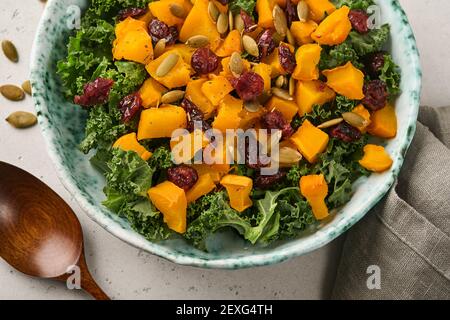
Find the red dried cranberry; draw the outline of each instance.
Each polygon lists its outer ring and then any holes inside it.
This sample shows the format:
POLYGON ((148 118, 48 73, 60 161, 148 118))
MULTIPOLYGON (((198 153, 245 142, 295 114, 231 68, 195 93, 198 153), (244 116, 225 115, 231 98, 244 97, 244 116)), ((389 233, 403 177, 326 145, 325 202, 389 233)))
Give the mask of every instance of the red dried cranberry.
POLYGON ((385 63, 385 57, 384 59, 385 53, 383 52, 376 52, 365 57, 364 59, 367 72, 373 77, 375 78, 379 76, 385 63))
POLYGON ((254 169, 258 169, 266 167, 270 164, 271 160, 269 156, 261 152, 262 148, 260 142, 256 139, 247 137, 245 141, 245 162, 247 167, 254 169))
POLYGON ((352 142, 359 140, 362 136, 360 131, 345 122, 341 122, 340 124, 335 127, 330 131, 330 135, 335 138, 349 143, 352 142))
POLYGON ((122 122, 127 123, 129 122, 138 114, 142 107, 142 99, 138 91, 125 97, 119 102, 119 108, 122 115, 122 122))
POLYGON ((175 26, 169 27, 168 25, 161 21, 157 19, 154 19, 150 22, 149 27, 149 31, 152 38, 153 44, 156 44, 159 40, 164 39, 166 40, 166 44, 170 45, 175 43, 178 39, 179 34, 177 29, 175 26))
POLYGON ((354 30, 361 34, 365 34, 369 31, 368 24, 369 15, 363 10, 358 9, 356 10, 350 10, 349 14, 348 16, 354 30))
POLYGON ((373 80, 364 84, 364 92, 365 98, 361 101, 365 106, 374 111, 384 108, 387 102, 388 94, 386 85, 383 81, 379 80, 373 80))
POLYGON ((274 185, 282 181, 286 175, 286 172, 282 171, 281 171, 274 175, 265 175, 257 174, 257 175, 254 180, 254 184, 256 188, 265 190, 275 186, 274 185))
POLYGON ((219 59, 217 55, 207 47, 203 47, 196 50, 192 56, 191 60, 191 64, 194 70, 199 74, 207 74, 212 72, 218 68, 219 64, 219 59))
POLYGON ((82 96, 74 96, 74 103, 82 106, 86 107, 103 104, 108 101, 109 93, 111 89, 114 84, 114 81, 110 79, 98 78, 92 82, 88 83, 84 87, 82 96))
POLYGON ((245 72, 236 80, 231 82, 240 98, 245 101, 250 101, 255 99, 260 96, 263 92, 264 88, 264 81, 262 77, 258 74, 253 72, 245 72))
POLYGON ((294 56, 291 52, 288 46, 284 44, 281 44, 278 49, 279 51, 279 60, 281 65, 285 71, 289 73, 293 73, 296 66, 296 60, 294 56))
POLYGON ((204 119, 204 115, 202 111, 192 102, 189 100, 185 98, 181 103, 181 107, 185 110, 188 115, 188 121, 187 130, 191 132, 194 131, 196 122, 201 122, 201 128, 204 132, 212 128, 211 127, 204 119))
POLYGON ((285 12, 287 20, 288 26, 289 27, 291 26, 292 22, 299 20, 297 11, 297 7, 293 4, 291 0, 287 0, 286 3, 286 7, 285 12))
POLYGON ((223 5, 227 5, 229 2, 229 0, 216 0, 223 5))
POLYGON ((262 60, 273 52, 276 46, 276 45, 273 39, 273 33, 274 32, 269 29, 268 29, 264 31, 259 35, 257 43, 259 51, 259 59, 262 60))
POLYGON ((282 131, 282 137, 286 139, 290 137, 294 132, 294 131, 290 124, 286 121, 281 112, 275 110, 264 115, 263 115, 261 119, 261 123, 262 127, 269 130, 273 129, 277 129, 282 131))
POLYGON ((252 17, 243 10, 241 8, 240 15, 242 20, 244 24, 244 31, 248 33, 253 31, 257 28, 257 24, 254 21, 252 17))
POLYGON ((187 191, 195 185, 198 180, 198 173, 194 168, 184 165, 173 167, 174 168, 169 168, 167 174, 168 180, 176 185, 185 191, 187 191))
POLYGON ((147 9, 143 8, 128 8, 126 9, 120 10, 118 14, 118 20, 121 21, 122 21, 130 17, 134 18, 137 17, 144 15, 147 11, 147 9))

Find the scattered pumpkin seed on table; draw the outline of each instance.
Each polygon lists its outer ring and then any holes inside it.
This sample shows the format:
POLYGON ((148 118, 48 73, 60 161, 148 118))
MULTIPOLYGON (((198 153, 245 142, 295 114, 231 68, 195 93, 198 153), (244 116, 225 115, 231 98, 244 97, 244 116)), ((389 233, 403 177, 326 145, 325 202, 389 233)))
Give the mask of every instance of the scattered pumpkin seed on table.
POLYGON ((31 96, 32 94, 32 89, 30 80, 25 80, 27 81, 23 82, 22 87, 23 91, 26 93, 31 96))
POLYGON ((15 63, 16 63, 19 61, 19 57, 18 52, 15 46, 11 41, 7 40, 3 40, 2 43, 2 49, 4 53, 5 56, 11 61, 15 63))
POLYGON ((20 101, 24 99, 25 98, 25 94, 23 90, 19 87, 14 85, 4 85, 0 87, 0 93, 7 99, 13 101, 20 101))
POLYGON ((6 121, 12 125, 14 127, 19 129, 23 129, 28 128, 35 125, 37 122, 37 118, 34 114, 27 112, 22 111, 18 111, 9 115, 6 119, 6 121))

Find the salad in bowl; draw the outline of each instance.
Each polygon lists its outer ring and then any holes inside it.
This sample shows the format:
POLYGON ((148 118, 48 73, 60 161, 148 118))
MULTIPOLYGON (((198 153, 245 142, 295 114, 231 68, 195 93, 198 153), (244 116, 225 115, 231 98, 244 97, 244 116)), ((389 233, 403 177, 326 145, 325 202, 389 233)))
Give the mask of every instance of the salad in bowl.
POLYGON ((119 217, 124 218, 135 231, 153 243, 180 237, 200 250, 208 251, 208 238, 225 229, 232 230, 250 245, 266 246, 276 241, 296 238, 304 232, 314 232, 319 224, 331 221, 352 197, 354 182, 360 178, 390 170, 394 160, 382 143, 397 136, 396 98, 400 93, 400 70, 386 47, 390 34, 390 24, 379 24, 375 3, 371 0, 107 0, 93 0, 81 19, 80 27, 70 38, 66 57, 58 62, 57 71, 67 99, 87 114, 84 137, 78 151, 90 155, 90 161, 106 178, 104 206, 119 217))

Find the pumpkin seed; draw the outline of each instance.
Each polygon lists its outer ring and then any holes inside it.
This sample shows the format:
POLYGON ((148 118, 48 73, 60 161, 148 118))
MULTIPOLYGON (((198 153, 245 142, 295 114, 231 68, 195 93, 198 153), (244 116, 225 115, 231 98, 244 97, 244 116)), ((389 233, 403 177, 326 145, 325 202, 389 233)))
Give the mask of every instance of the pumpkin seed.
POLYGON ((287 20, 283 10, 281 9, 279 5, 276 4, 273 9, 272 13, 274 21, 274 25, 275 29, 278 33, 284 37, 286 34, 288 29, 287 20))
POLYGON ((342 118, 337 118, 335 119, 334 119, 327 121, 323 123, 318 126, 319 129, 324 129, 332 127, 340 123, 345 120, 342 118))
POLYGON ((276 79, 275 84, 277 88, 283 88, 286 83, 286 78, 283 76, 281 75, 276 79))
POLYGON ((166 104, 170 104, 176 102, 180 100, 184 97, 185 93, 184 91, 180 90, 174 90, 164 94, 161 98, 161 103, 166 104))
POLYGON ((37 119, 35 115, 31 113, 27 112, 19 111, 13 113, 6 118, 6 121, 16 128, 22 129, 24 128, 28 128, 35 125, 37 123, 37 119))
POLYGON ((290 96, 294 96, 295 90, 295 79, 292 77, 290 77, 289 82, 289 94, 290 96))
POLYGON ((170 12, 176 17, 181 18, 179 19, 184 19, 186 16, 186 12, 184 8, 180 5, 175 3, 173 3, 169 5, 170 12))
POLYGON ((244 23, 240 14, 236 14, 234 18, 234 25, 235 29, 242 33, 244 29, 245 28, 244 23))
POLYGON ((296 45, 295 39, 289 29, 288 29, 286 34, 288 43, 293 46, 295 47, 296 45))
POLYGON ((189 38, 186 42, 187 45, 194 48, 200 48, 205 46, 208 45, 209 41, 209 38, 203 35, 197 35, 189 38))
POLYGON ((278 88, 273 88, 272 91, 273 95, 274 95, 284 100, 290 101, 294 100, 292 96, 285 90, 278 88))
POLYGON ((4 85, 0 87, 0 92, 5 98, 10 100, 13 101, 20 101, 24 99, 25 98, 25 94, 23 90, 21 88, 14 85, 4 85))
POLYGON ((279 151, 279 162, 280 166, 285 167, 289 167, 297 165, 302 159, 302 155, 296 150, 293 149, 289 147, 281 147, 279 151))
POLYGON ((32 89, 30 80, 25 81, 22 85, 22 88, 24 92, 31 96, 32 94, 32 89))
POLYGON ((248 35, 244 35, 242 39, 243 41, 243 45, 246 52, 255 57, 258 57, 259 55, 259 49, 257 44, 255 40, 249 36, 248 35))
POLYGON ((229 30, 232 31, 234 28, 234 17, 232 12, 231 9, 228 13, 229 26, 229 30))
POLYGON ((241 57, 239 53, 234 51, 230 58, 229 67, 234 76, 237 77, 242 74, 242 73, 244 70, 244 65, 241 57))
POLYGON ((305 22, 308 20, 309 12, 309 8, 307 3, 303 0, 301 0, 297 5, 297 12, 299 19, 301 22, 305 22))
POLYGON ((163 54, 165 50, 166 46, 166 41, 163 37, 163 39, 160 39, 156 44, 154 48, 154 58, 157 58, 163 54))
POLYGON ((252 113, 258 112, 260 110, 262 106, 259 102, 255 101, 248 101, 244 102, 244 108, 248 111, 252 113))
POLYGON ((215 4, 211 1, 210 1, 208 5, 208 13, 210 17, 213 21, 213 22, 217 22, 218 18, 220 14, 220 12, 215 4))
POLYGON ((228 17, 226 14, 222 13, 221 12, 217 20, 217 26, 216 24, 217 30, 220 34, 225 34, 228 30, 229 24, 228 17))
POLYGON ((177 63, 178 63, 179 57, 176 53, 171 53, 163 60, 159 66, 156 71, 156 76, 159 77, 163 77, 168 74, 177 63))
POLYGON ((2 40, 2 49, 5 55, 10 61, 15 62, 15 63, 19 61, 19 58, 17 50, 15 46, 12 42, 8 40, 4 40, 3 42, 2 40))
POLYGON ((342 114, 342 118, 349 124, 354 127, 361 127, 366 125, 367 123, 367 121, 361 116, 360 115, 353 112, 347 112, 342 114))

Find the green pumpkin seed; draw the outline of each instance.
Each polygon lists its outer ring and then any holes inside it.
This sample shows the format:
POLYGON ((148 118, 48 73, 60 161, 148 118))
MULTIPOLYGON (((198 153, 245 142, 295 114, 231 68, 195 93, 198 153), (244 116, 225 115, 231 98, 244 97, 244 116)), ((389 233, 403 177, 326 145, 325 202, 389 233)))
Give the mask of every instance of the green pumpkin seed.
POLYGON ((160 39, 156 44, 154 48, 154 58, 157 58, 163 54, 166 48, 166 40, 164 39, 160 39))
POLYGON ((290 96, 294 96, 295 90, 295 79, 292 77, 290 77, 289 82, 289 94, 290 96))
POLYGON ((24 92, 31 96, 32 94, 32 89, 30 80, 25 81, 22 85, 22 88, 24 92))
POLYGON ((190 37, 186 42, 186 46, 187 45, 194 48, 200 48, 205 46, 209 44, 209 38, 203 35, 198 35, 190 37))
POLYGON ((18 52, 15 46, 12 42, 8 40, 4 40, 3 42, 2 40, 2 49, 6 57, 11 61, 17 63, 19 60, 18 52))
POLYGON ((361 127, 367 125, 367 121, 361 116, 360 115, 353 112, 347 112, 342 114, 342 118, 349 124, 354 127, 361 127))
POLYGON ((229 26, 229 30, 232 31, 234 28, 234 17, 232 12, 231 9, 228 13, 228 17, 229 23, 228 21, 229 26))
POLYGON ((244 29, 245 28, 244 23, 240 14, 236 14, 234 18, 234 25, 235 29, 242 33, 244 29))
POLYGON ((186 12, 184 8, 181 5, 175 3, 171 4, 170 3, 169 7, 171 14, 178 18, 183 19, 186 17, 186 12))
POLYGON ((258 57, 259 55, 259 49, 257 44, 255 40, 249 36, 248 35, 244 35, 242 39, 243 41, 243 45, 246 52, 255 57, 258 57))
POLYGON ((174 90, 164 94, 161 98, 161 103, 166 104, 170 104, 176 102, 180 100, 184 97, 185 93, 184 91, 180 90, 174 90))
POLYGON ((0 93, 7 99, 13 101, 20 101, 24 99, 25 98, 25 94, 23 90, 19 87, 14 85, 4 85, 0 87, 0 93))
POLYGON ((298 151, 288 147, 281 147, 279 151, 279 162, 280 166, 285 167, 291 167, 296 165, 302 160, 302 156, 298 151))
POLYGON ((293 46, 295 47, 296 45, 295 39, 289 29, 288 29, 286 34, 288 43, 293 46))
POLYGON ((220 14, 220 12, 216 5, 211 1, 210 1, 208 5, 208 13, 213 22, 217 22, 218 18, 220 14))
POLYGON ((287 82, 285 77, 281 75, 282 76, 277 77, 276 81, 275 82, 276 87, 279 88, 283 88, 286 83, 287 82))
POLYGON ((340 123, 344 121, 344 119, 342 118, 337 118, 335 119, 334 119, 327 121, 323 123, 318 126, 319 129, 324 129, 332 127, 339 124, 340 123))
POLYGON ((272 91, 273 95, 274 95, 284 100, 291 101, 293 101, 294 100, 292 96, 285 90, 278 88, 273 88, 272 91))
POLYGON ((301 0, 297 5, 297 12, 299 19, 301 22, 305 22, 308 20, 309 12, 309 7, 307 3, 303 0, 301 0))
POLYGON ((277 5, 275 5, 272 12, 274 21, 275 30, 282 36, 285 37, 288 29, 287 20, 283 10, 277 5))
POLYGON ((172 53, 165 58, 159 66, 156 71, 156 76, 159 77, 163 77, 167 75, 178 62, 179 58, 178 54, 172 53))
POLYGON ((37 123, 37 119, 35 115, 31 113, 27 112, 19 111, 13 113, 6 118, 6 121, 16 128, 22 129, 27 128, 33 126, 37 123))
POLYGON ((221 12, 217 20, 217 26, 216 24, 217 30, 220 34, 225 34, 228 30, 229 24, 227 15, 221 12))
POLYGON ((244 65, 241 57, 239 53, 235 52, 231 55, 229 65, 230 70, 233 74, 233 75, 237 77, 237 76, 241 75, 244 70, 244 65))
POLYGON ((248 101, 244 102, 244 108, 248 111, 252 113, 258 112, 262 107, 262 106, 259 102, 255 101, 248 101))

